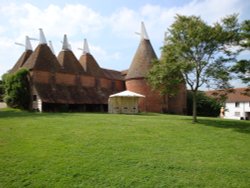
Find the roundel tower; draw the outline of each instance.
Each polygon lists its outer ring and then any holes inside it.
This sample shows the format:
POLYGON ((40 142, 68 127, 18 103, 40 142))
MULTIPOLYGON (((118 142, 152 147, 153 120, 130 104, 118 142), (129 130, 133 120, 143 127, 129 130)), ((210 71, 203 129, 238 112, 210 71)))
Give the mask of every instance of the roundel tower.
POLYGON ((153 91, 152 89, 147 82, 146 79, 147 74, 152 65, 152 61, 157 58, 156 54, 152 46, 148 36, 143 21, 141 24, 141 39, 138 47, 131 64, 127 72, 127 74, 125 78, 126 89, 134 92, 139 93, 145 96, 145 98, 139 100, 139 110, 141 111, 156 112, 167 112, 168 110, 168 98, 169 97, 160 95, 160 93, 156 91, 153 91))
POLYGON ((146 77, 152 65, 152 61, 157 58, 148 36, 143 21, 141 24, 141 39, 138 47, 131 64, 126 74, 125 79, 126 89, 134 92, 139 93, 145 96, 145 98, 140 99, 139 104, 139 110, 142 111, 152 112, 156 112, 165 113, 163 112, 178 114, 186 114, 186 97, 187 93, 186 86, 184 82, 175 86, 178 88, 178 92, 176 96, 161 95, 159 91, 153 90, 147 82, 146 77))

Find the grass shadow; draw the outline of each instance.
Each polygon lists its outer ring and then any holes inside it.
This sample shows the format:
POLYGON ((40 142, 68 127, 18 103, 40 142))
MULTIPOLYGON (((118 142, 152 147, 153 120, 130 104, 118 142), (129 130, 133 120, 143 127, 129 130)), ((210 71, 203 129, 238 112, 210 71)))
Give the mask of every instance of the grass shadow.
POLYGON ((132 114, 128 114, 126 115, 130 115, 143 116, 159 116, 160 114, 161 113, 156 113, 144 112, 140 112, 138 113, 132 114))
POLYGON ((74 114, 80 114, 84 115, 91 114, 101 115, 110 114, 107 112, 74 112, 76 111, 68 112, 41 112, 43 113, 32 111, 27 111, 18 109, 10 108, 3 108, 1 109, 0 110, 0 118, 15 118, 24 117, 31 118, 48 117, 54 118, 60 117, 64 117, 71 116, 74 114))
POLYGON ((199 124, 206 126, 212 126, 217 128, 232 129, 235 131, 242 133, 250 134, 250 121, 230 120, 214 119, 210 118, 212 119, 206 118, 208 119, 201 119, 201 117, 198 121, 199 124))
POLYGON ((63 115, 64 116, 68 114, 64 113, 43 113, 28 111, 24 111, 16 109, 8 108, 4 108, 6 109, 1 109, 0 112, 0 119, 5 118, 19 118, 21 117, 34 118, 46 116, 47 117, 58 117, 63 115))
MULTIPOLYGON (((103 115, 106 114, 110 114, 107 112, 48 112, 38 113, 40 112, 27 111, 11 108, 2 108, 4 109, 0 109, 0 118, 7 118, 11 117, 15 118, 22 117, 31 117, 33 118, 46 116, 47 117, 54 117, 67 116, 80 113, 84 115, 85 114, 99 114, 103 115)), ((153 113, 141 112, 140 113, 132 114, 118 114, 121 115, 126 115, 145 116, 158 116, 162 114, 153 113)))

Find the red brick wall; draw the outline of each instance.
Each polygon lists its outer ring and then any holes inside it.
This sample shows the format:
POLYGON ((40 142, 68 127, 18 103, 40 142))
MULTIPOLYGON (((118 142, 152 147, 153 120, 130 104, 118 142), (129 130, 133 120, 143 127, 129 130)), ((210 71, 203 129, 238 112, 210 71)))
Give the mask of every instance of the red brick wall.
POLYGON ((125 86, 124 81, 120 81, 116 80, 115 82, 115 86, 116 90, 121 91, 126 90, 125 86))
POLYGON ((94 87, 95 85, 95 77, 89 76, 81 76, 81 82, 82 86, 87 87, 94 87))
MULTIPOLYGON (((139 100, 139 111, 156 112, 167 112, 181 114, 186 114, 186 99, 187 93, 186 89, 185 84, 180 84, 179 86, 180 92, 175 97, 171 97, 161 96, 157 91, 152 91, 150 87, 144 79, 135 79, 127 80, 124 85, 124 81, 119 81, 117 80, 113 81, 108 79, 100 78, 102 79, 97 78, 100 87, 110 89, 114 89, 114 92, 126 90, 126 89, 147 96, 139 100)), ((79 83, 76 83, 76 76, 71 74, 59 73, 55 73, 56 77, 55 79, 57 84, 73 85, 79 83)), ((32 71, 31 74, 33 81, 41 83, 49 83, 51 80, 52 73, 48 72, 40 71, 32 71)), ((96 78, 91 76, 81 75, 79 84, 82 84, 83 87, 96 87, 96 78)))
POLYGON ((75 83, 76 76, 72 74, 56 73, 56 84, 61 84, 70 85, 74 85, 75 83))
POLYGON ((179 91, 177 95, 173 97, 169 97, 169 111, 170 113, 181 114, 186 114, 186 107, 187 93, 185 84, 181 84, 178 86, 179 90, 179 91))
POLYGON ((133 79, 131 80, 127 80, 126 83, 126 89, 140 94, 145 95, 145 98, 141 98, 139 101, 139 109, 140 111, 155 112, 163 112, 167 106, 167 101, 163 99, 165 98, 158 93, 159 92, 152 91, 150 87, 146 82, 144 79, 133 79))
POLYGON ((52 73, 41 71, 32 71, 32 77, 34 82, 45 83, 49 83, 50 75, 52 73))
POLYGON ((104 78, 100 78, 100 87, 102 88, 111 89, 112 85, 112 81, 104 78))

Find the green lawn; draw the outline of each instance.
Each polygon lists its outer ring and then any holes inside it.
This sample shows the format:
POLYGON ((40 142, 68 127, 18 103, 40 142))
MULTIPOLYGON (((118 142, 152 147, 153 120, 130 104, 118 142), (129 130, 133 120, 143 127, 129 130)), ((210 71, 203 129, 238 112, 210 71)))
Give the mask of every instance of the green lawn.
POLYGON ((127 115, 120 115, 85 113, 31 113, 7 109, 0 111, 0 188, 13 187, 101 187, 209 187, 215 188, 236 187, 250 187, 250 121, 239 121, 223 120, 212 118, 200 118, 198 124, 191 124, 191 117, 155 114, 127 115))

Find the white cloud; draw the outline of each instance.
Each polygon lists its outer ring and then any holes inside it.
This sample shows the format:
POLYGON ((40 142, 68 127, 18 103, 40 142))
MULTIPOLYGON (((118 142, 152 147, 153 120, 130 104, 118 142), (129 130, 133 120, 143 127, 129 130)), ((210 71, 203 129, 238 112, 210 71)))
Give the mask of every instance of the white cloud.
POLYGON ((138 27, 139 29, 138 23, 140 23, 141 19, 139 14, 133 10, 124 7, 120 9, 111 15, 109 19, 109 23, 114 34, 118 36, 131 38, 131 34, 133 34, 136 30, 138 27))
MULTIPOLYGON (((99 65, 100 66, 104 68, 112 68, 112 66, 114 63, 115 62, 120 61, 121 56, 120 52, 114 52, 108 51, 104 48, 99 45, 98 45, 90 43, 89 44, 90 53, 94 56, 96 60, 99 65)), ((82 50, 79 50, 79 48, 83 49, 83 41, 69 41, 72 47, 72 50, 78 60, 82 54, 82 50)), ((61 45, 60 48, 61 50, 61 45)))
POLYGON ((244 5, 241 0, 205 0, 201 1, 193 0, 187 4, 177 7, 163 7, 159 5, 155 4, 146 4, 138 10, 129 9, 125 7, 121 8, 116 11, 108 18, 112 31, 116 36, 128 38, 133 39, 135 38, 134 32, 139 29, 139 22, 144 21, 150 37, 153 41, 158 41, 158 44, 163 45, 159 41, 163 40, 164 33, 167 29, 173 22, 176 14, 201 16, 204 20, 210 24, 214 23, 223 17, 230 14, 237 13, 241 13, 244 9, 244 5))
MULTIPOLYGON (((112 68, 120 70, 119 65, 123 65, 122 69, 129 67, 130 62, 135 52, 133 48, 137 46, 139 39, 133 32, 140 30, 140 22, 144 21, 150 38, 157 53, 159 54, 159 49, 162 45, 164 33, 174 20, 174 17, 177 13, 187 15, 200 15, 203 19, 209 23, 213 23, 226 15, 233 13, 238 13, 247 12, 246 7, 250 7, 249 2, 242 0, 203 0, 201 1, 195 0, 177 7, 163 7, 159 4, 146 4, 138 9, 133 9, 125 7, 121 7, 105 16, 87 6, 80 4, 67 4, 63 6, 58 6, 52 4, 44 8, 40 8, 29 3, 19 4, 11 3, 0 6, 0 13, 1 17, 0 28, 0 33, 2 37, 0 39, 0 60, 1 64, 0 75, 11 67, 20 56, 22 51, 20 48, 13 45, 14 42, 23 42, 26 35, 38 38, 38 28, 43 28, 48 41, 52 39, 57 54, 61 47, 61 41, 64 33, 68 34, 69 40, 72 44, 73 51, 78 58, 81 53, 77 48, 82 46, 82 39, 88 37, 90 40, 90 50, 102 67, 112 68), (6 62, 3 66, 1 62, 6 62), (110 42, 106 44, 102 42, 110 42)), ((36 43, 32 42, 34 48, 36 43)))
POLYGON ((21 56, 22 51, 23 53, 23 49, 15 46, 12 40, 6 37, 0 37, 0 58, 1 56, 0 65, 0 78, 3 73, 7 72, 7 70, 11 69, 14 64, 17 60, 16 58, 20 58, 18 57, 17 57, 13 54, 20 54, 19 56, 21 56), (6 57, 7 55, 7 58, 3 58, 1 57, 6 57))
POLYGON ((107 51, 103 48, 99 46, 96 46, 90 45, 91 52, 96 59, 96 60, 101 67, 106 68, 112 68, 112 65, 120 60, 121 56, 119 52, 109 52, 107 51))
POLYGON ((0 25, 0 34, 3 34, 5 31, 6 30, 5 27, 4 27, 0 25))
POLYGON ((45 9, 40 9, 35 6, 31 4, 26 3, 17 8, 14 6, 8 7, 7 10, 11 9, 11 7, 15 10, 15 13, 11 13, 14 12, 10 10, 11 14, 7 13, 10 17, 10 22, 13 28, 18 29, 23 36, 25 32, 26 33, 31 33, 38 28, 43 28, 49 36, 54 37, 58 37, 58 35, 66 33, 72 36, 79 34, 88 34, 86 33, 92 34, 99 31, 103 26, 103 22, 102 17, 91 9, 85 6, 79 4, 73 5, 66 5, 62 8, 58 6, 54 5, 50 5, 45 9), (25 10, 25 15, 21 14, 25 10), (24 16, 19 16, 20 14, 24 16))
MULTIPOLYGON (((70 37, 78 39, 83 39, 86 35, 91 36, 99 35, 101 31, 105 25, 105 21, 100 14, 87 7, 83 5, 77 4, 72 5, 68 4, 63 7, 61 7, 54 5, 49 5, 46 9, 41 9, 29 3, 19 4, 10 3, 10 4, 0 7, 0 14, 3 18, 0 23, 0 32, 2 36, 5 36, 5 38, 1 38, 0 45, 1 54, 0 59, 1 62, 7 62, 3 65, 1 65, 0 74, 2 74, 12 67, 12 66, 17 60, 21 55, 23 49, 14 45, 14 42, 24 43, 25 36, 28 35, 32 37, 38 38, 38 28, 43 28, 47 39, 48 40, 52 39, 54 43, 55 49, 57 51, 61 49, 61 41, 65 32, 70 37), (13 53, 19 51, 19 53, 13 53)), ((36 47, 37 42, 32 42, 34 47, 36 47)))
POLYGON ((200 16, 206 21, 211 24, 217 21, 223 17, 230 14, 237 13, 241 13, 244 7, 244 6, 241 0, 210 0, 198 1, 194 0, 191 2, 186 6, 179 8, 176 9, 176 13, 182 14, 185 15, 196 15, 200 16))

